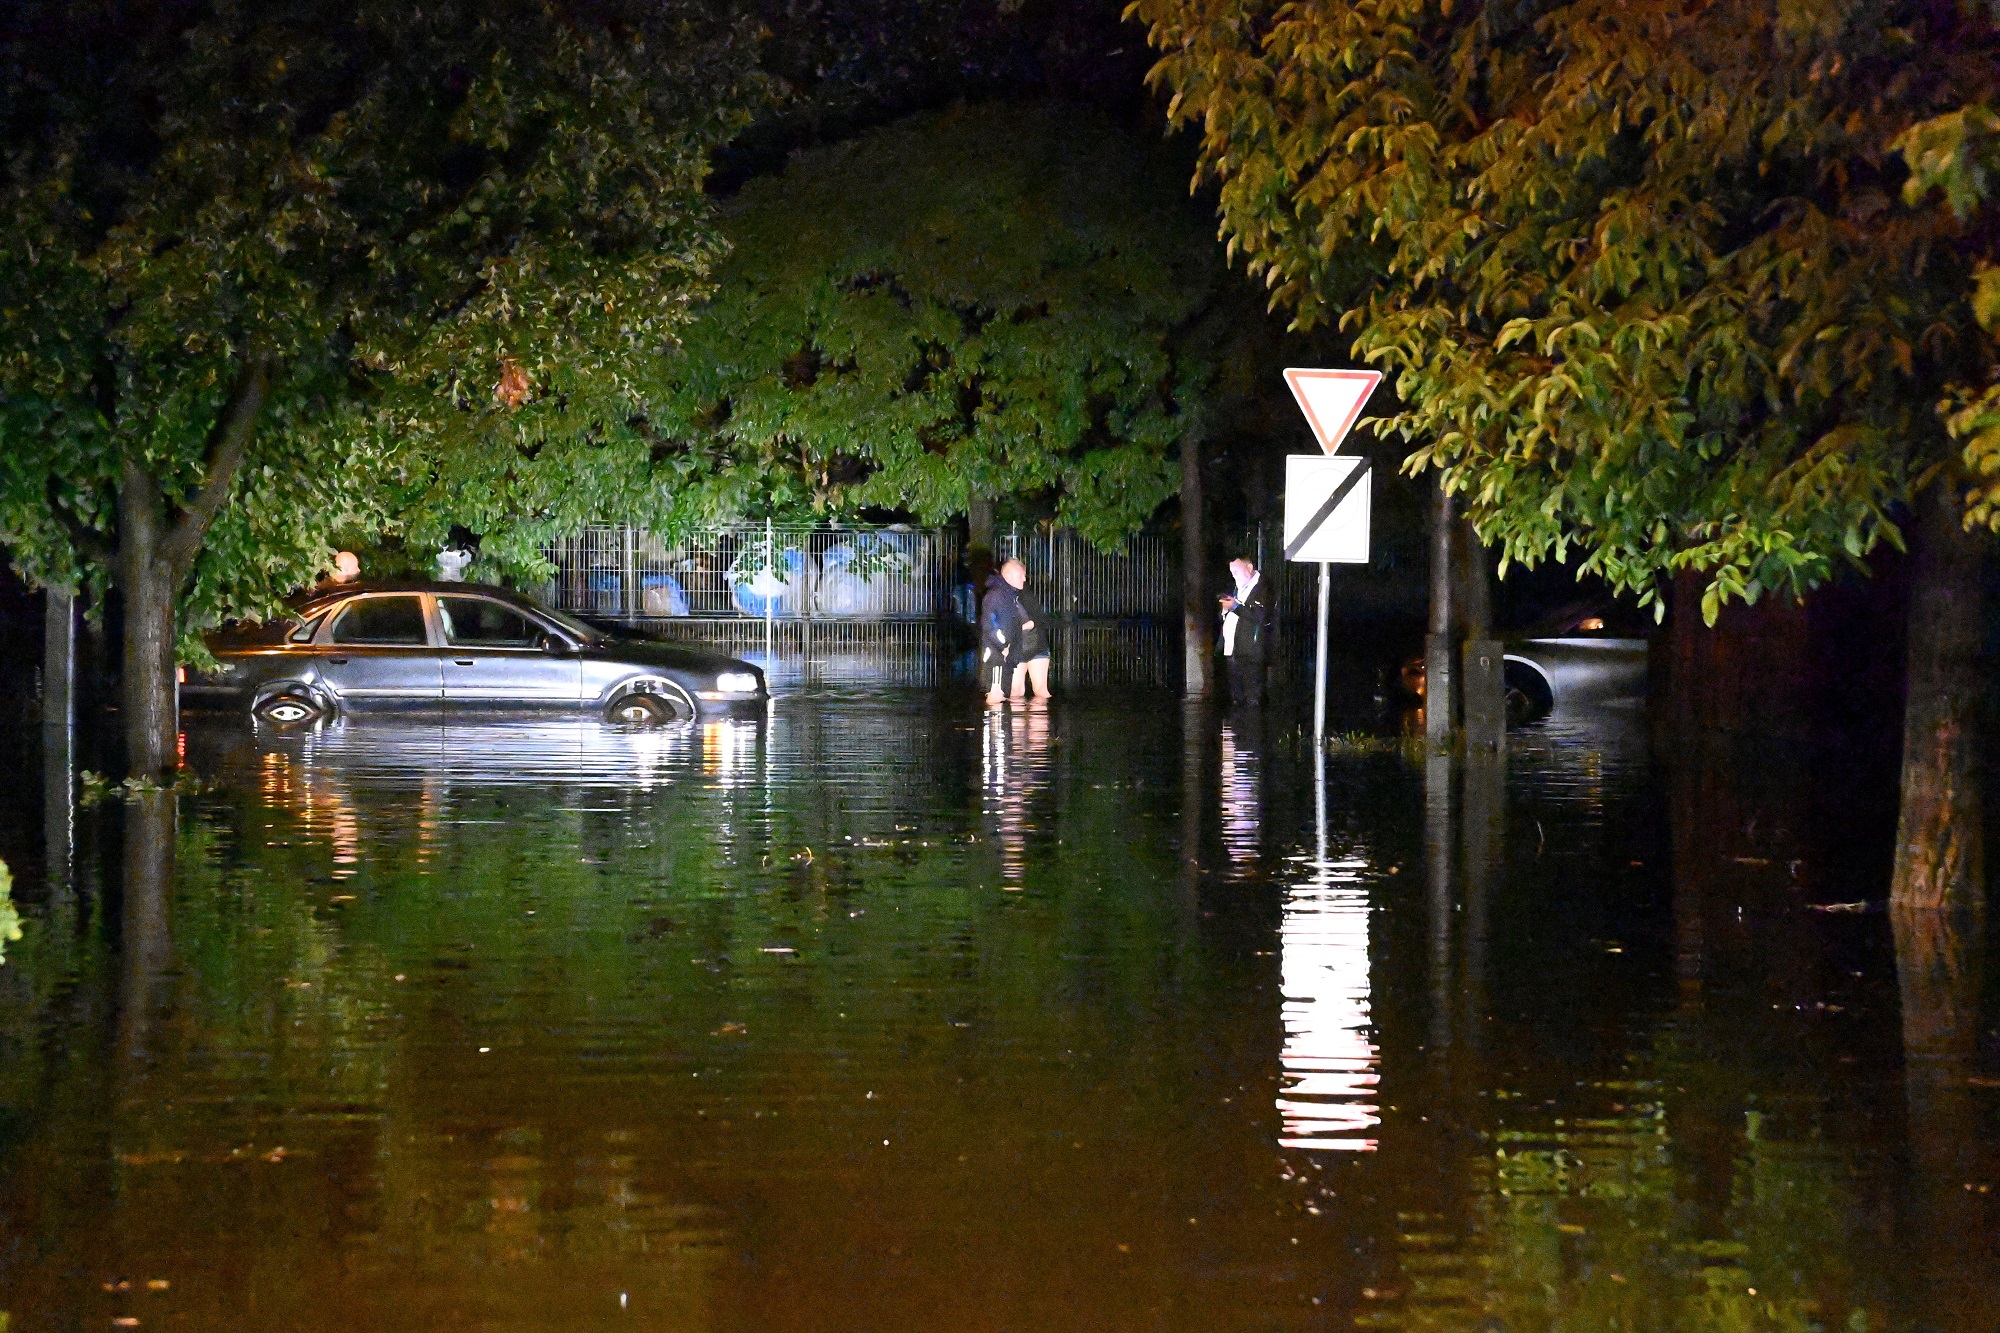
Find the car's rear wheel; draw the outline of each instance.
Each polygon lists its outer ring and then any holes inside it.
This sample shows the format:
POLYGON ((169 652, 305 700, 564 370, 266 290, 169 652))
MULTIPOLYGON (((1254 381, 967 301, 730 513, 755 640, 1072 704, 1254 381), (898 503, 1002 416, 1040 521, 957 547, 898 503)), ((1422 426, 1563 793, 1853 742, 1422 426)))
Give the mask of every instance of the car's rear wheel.
POLYGON ((616 700, 607 710, 607 720, 621 724, 647 726, 687 720, 693 714, 684 703, 653 694, 635 693, 616 700))
POLYGON ((320 716, 321 710, 311 699, 293 694, 279 694, 261 700, 253 710, 257 717, 263 720, 283 725, 292 725, 312 720, 320 716))
POLYGON ((1544 718, 1554 709, 1553 693, 1547 681, 1538 670, 1519 661, 1509 660, 1504 663, 1504 685, 1506 717, 1509 726, 1519 726, 1544 718))

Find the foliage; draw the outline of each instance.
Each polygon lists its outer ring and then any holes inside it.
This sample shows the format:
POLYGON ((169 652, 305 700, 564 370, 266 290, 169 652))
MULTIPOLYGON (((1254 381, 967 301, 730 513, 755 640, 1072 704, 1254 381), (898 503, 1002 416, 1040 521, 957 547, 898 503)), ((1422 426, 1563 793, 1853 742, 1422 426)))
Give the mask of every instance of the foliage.
POLYGON ((263 608, 325 567, 332 533, 400 519, 419 540, 463 522, 514 547, 530 547, 534 522, 587 512, 608 493, 652 490, 647 444, 629 430, 632 362, 671 341, 719 248, 703 191, 708 150, 740 125, 755 88, 748 28, 712 5, 332 2, 196 3, 158 15, 46 0, 15 7, 5 40, 0 112, 9 145, 0 177, 0 537, 23 572, 43 583, 103 582, 114 555, 119 489, 145 475, 184 516, 216 502, 183 609, 183 629, 263 608), (253 418, 241 462, 216 448, 230 412, 253 418))
POLYGON ((1989 99, 2000 69, 1990 21, 1915 0, 1579 0, 1459 5, 1431 0, 1339 0, 1312 6, 1262 0, 1137 0, 1129 12, 1150 23, 1175 122, 1201 124, 1204 170, 1220 182, 1225 236, 1301 324, 1341 318, 1365 358, 1394 370, 1404 410, 1374 426, 1416 442, 1409 469, 1437 468, 1505 558, 1531 563, 1582 549, 1582 565, 1650 602, 1675 570, 1706 571, 1708 617, 1724 598, 1803 590, 1898 534, 1891 511, 1952 454, 1932 408, 1947 384, 1984 382, 1994 357, 1965 300, 1972 256, 1963 227, 1945 211, 1900 204, 1896 136, 1926 117, 1989 99))
POLYGON ((1120 23, 1117 0, 758 0, 756 8, 769 36, 762 49, 762 65, 783 85, 784 94, 730 155, 756 154, 782 143, 795 148, 851 135, 866 127, 926 109, 1035 91, 1044 95, 1128 108, 1142 92, 1144 49, 1120 23))
POLYGON ((654 423, 690 474, 719 476, 723 501, 743 514, 811 508, 842 515, 870 505, 910 510, 932 521, 966 510, 971 497, 1055 493, 1060 518, 1104 543, 1133 532, 1179 484, 1174 452, 1213 366, 1211 310, 1225 279, 1201 222, 1181 196, 1176 166, 1074 105, 998 105, 917 116, 844 144, 798 155, 783 176, 754 180, 732 204, 724 224, 733 248, 712 301, 664 368, 654 423))
MULTIPOLYGON (((1970 220, 2000 189, 2000 115, 1977 104, 1911 127, 1897 142, 1912 171, 1904 190, 1905 201, 1914 206, 1939 189, 1954 216, 1961 221, 1970 220)), ((2000 532, 2000 381, 1982 385, 1954 385, 1944 405, 1948 430, 1963 444, 1965 473, 1969 481, 1967 522, 2000 532)), ((1987 258, 1976 267, 1972 300, 1974 317, 1988 333, 2000 338, 2000 267, 1987 258)))

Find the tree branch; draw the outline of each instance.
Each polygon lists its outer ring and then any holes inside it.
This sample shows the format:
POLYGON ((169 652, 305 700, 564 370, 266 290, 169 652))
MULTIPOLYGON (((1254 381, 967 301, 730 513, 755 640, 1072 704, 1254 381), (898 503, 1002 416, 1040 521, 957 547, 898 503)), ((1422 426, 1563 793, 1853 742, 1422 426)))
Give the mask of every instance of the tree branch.
POLYGON ((229 404, 215 426, 207 452, 204 482, 161 543, 160 555, 174 575, 175 587, 185 579, 199 552, 207 530, 225 502, 254 436, 257 420, 268 396, 271 362, 267 355, 254 354, 246 363, 231 394, 229 404))

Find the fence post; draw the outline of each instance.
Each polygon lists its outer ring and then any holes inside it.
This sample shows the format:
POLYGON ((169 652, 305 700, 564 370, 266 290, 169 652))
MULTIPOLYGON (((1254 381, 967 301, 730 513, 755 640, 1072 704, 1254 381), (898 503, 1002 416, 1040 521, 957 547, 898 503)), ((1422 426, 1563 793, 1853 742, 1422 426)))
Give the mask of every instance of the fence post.
POLYGON ((623 586, 626 615, 627 619, 637 619, 643 605, 639 594, 634 530, 628 523, 621 526, 622 540, 623 586))

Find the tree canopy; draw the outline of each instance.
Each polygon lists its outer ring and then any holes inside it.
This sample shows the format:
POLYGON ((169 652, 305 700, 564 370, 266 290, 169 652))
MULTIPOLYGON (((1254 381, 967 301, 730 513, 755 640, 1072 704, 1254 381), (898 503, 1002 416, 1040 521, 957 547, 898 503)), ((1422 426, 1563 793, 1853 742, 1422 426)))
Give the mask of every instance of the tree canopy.
POLYGON ((932 521, 965 511, 975 496, 1050 496, 1060 518, 1102 542, 1133 532, 1178 485, 1177 443, 1214 368, 1215 304, 1228 282, 1205 224, 1184 196, 1185 166, 1159 147, 1137 143, 1082 107, 1046 103, 990 105, 915 116, 843 144, 799 153, 781 176, 753 179, 730 205, 723 223, 734 251, 717 272, 718 290, 665 363, 651 421, 691 478, 711 477, 711 502, 738 512, 908 510, 932 521))
POLYGON ((1949 385, 1987 383, 1995 355, 1967 300, 1978 240, 1950 210, 1905 204, 1897 137, 1927 117, 1993 100, 2000 52, 1989 17, 1914 0, 1568 0, 1512 5, 1410 0, 1138 0, 1129 11, 1150 24, 1175 121, 1200 124, 1204 170, 1219 180, 1227 241, 1302 324, 1341 319, 1361 355, 1394 371, 1404 410, 1376 426, 1413 441, 1410 468, 1437 467, 1505 558, 1533 562, 1581 547, 1584 566, 1650 601, 1674 571, 1704 571, 1708 616, 1727 597, 1801 591, 1898 534, 1892 508, 1955 461, 1934 407, 1949 385))
POLYGON ((423 530, 465 518, 488 527, 577 508, 607 485, 643 492, 646 445, 622 430, 631 408, 630 366, 671 340, 720 248, 703 188, 709 151, 744 122, 755 87, 752 33, 725 10, 703 4, 541 3, 187 3, 154 13, 46 0, 14 6, 5 32, 0 114, 8 143, 0 183, 0 536, 22 569, 44 583, 103 576, 134 523, 117 509, 135 487, 150 489, 191 626, 266 606, 320 569, 330 532, 399 515, 423 530))
POLYGON ((516 534, 559 515, 578 520, 607 483, 643 500, 647 447, 623 427, 633 412, 631 368, 673 337, 719 248, 703 186, 711 149, 743 122, 755 81, 750 27, 697 0, 447 0, 419 7, 388 0, 195 0, 155 9, 30 0, 11 9, 0 47, 0 471, 0 538, 23 571, 42 583, 111 582, 121 599, 127 762, 148 776, 173 764, 175 637, 231 614, 262 612, 324 566, 332 532, 400 516, 420 535, 457 518, 516 534))

